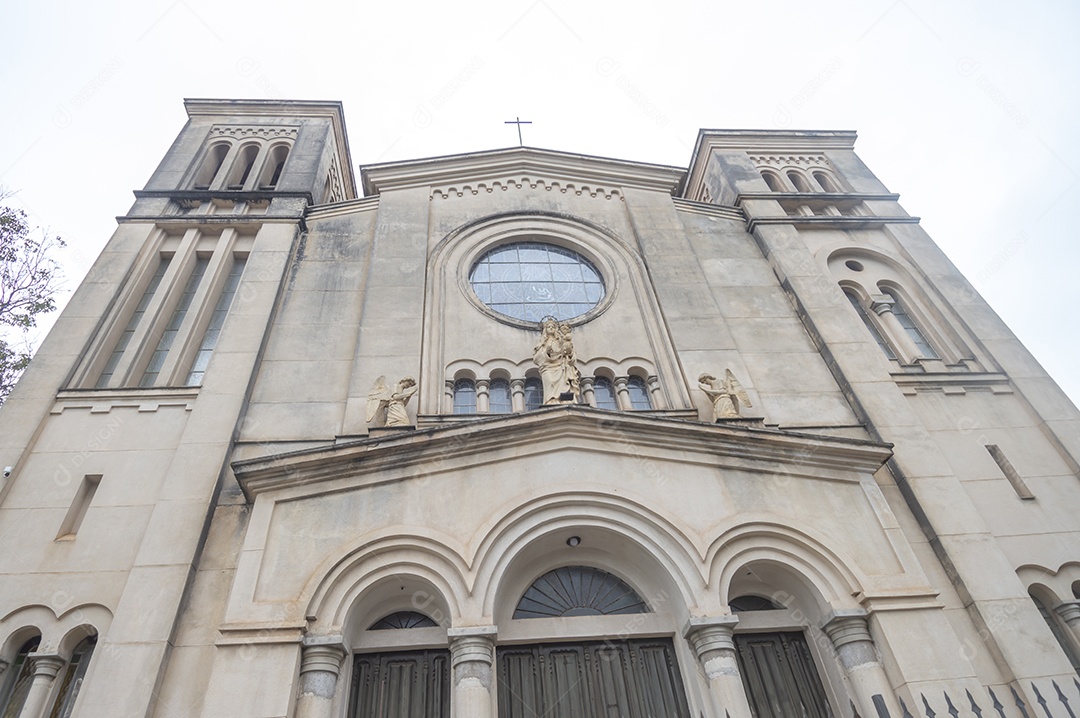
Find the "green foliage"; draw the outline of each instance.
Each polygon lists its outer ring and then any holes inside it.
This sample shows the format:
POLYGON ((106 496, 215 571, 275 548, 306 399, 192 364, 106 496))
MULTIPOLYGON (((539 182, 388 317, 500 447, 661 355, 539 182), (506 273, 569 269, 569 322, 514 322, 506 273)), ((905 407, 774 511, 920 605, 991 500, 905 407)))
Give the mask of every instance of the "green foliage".
POLYGON ((55 310, 54 297, 59 287, 60 267, 50 254, 66 245, 59 237, 50 237, 43 231, 31 228, 24 211, 0 205, 0 404, 6 398, 21 373, 30 361, 31 353, 27 340, 27 332, 36 325, 37 316, 55 310), (19 338, 22 346, 14 346, 8 341, 13 335, 19 338))

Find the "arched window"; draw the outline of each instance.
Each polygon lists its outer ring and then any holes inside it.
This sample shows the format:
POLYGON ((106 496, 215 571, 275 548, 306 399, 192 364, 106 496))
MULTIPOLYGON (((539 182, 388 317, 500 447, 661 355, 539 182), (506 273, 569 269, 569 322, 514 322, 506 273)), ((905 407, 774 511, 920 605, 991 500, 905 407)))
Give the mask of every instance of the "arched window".
POLYGON ((274 189, 278 184, 284 165, 289 153, 289 147, 286 145, 277 145, 271 149, 262 171, 258 185, 259 189, 274 189))
POLYGON ((96 636, 90 636, 79 643, 74 650, 70 660, 64 671, 59 691, 48 718, 69 718, 72 712, 93 652, 97 641, 96 636))
POLYGON ((752 611, 777 610, 784 608, 767 598, 754 595, 744 595, 731 599, 728 603, 730 610, 734 613, 752 611))
POLYGON ((524 402, 526 411, 538 409, 543 405, 543 388, 542 381, 538 378, 527 378, 524 385, 524 402))
POLYGON ((793 170, 789 170, 786 175, 798 192, 804 193, 808 193, 813 191, 805 177, 800 172, 793 170))
POLYGON ((455 380, 453 394, 453 414, 475 414, 477 410, 477 399, 475 383, 472 379, 464 378, 455 380))
POLYGON ((601 376, 595 377, 594 388, 594 395, 597 408, 611 410, 617 410, 618 408, 613 385, 610 379, 601 376))
POLYGON ((548 572, 536 579, 523 595, 513 614, 514 619, 632 614, 651 612, 637 592, 618 577, 599 569, 583 566, 566 566, 548 572))
POLYGON ((202 163, 197 172, 193 181, 193 189, 208 189, 217 175, 230 149, 230 142, 220 142, 211 146, 203 159, 202 163))
POLYGON ((836 193, 840 191, 831 177, 826 172, 818 170, 812 173, 812 176, 825 192, 836 193))
POLYGON ((896 360, 897 358, 894 351, 884 339, 877 326, 870 317, 862 303, 854 291, 845 288, 844 292, 862 321, 879 346, 890 360, 896 360))
POLYGON ((380 619, 370 626, 369 630, 389 630, 415 628, 437 627, 437 623, 429 617, 421 613, 413 611, 398 611, 380 619))
POLYGON ((638 376, 629 376, 627 383, 627 388, 632 410, 648 410, 652 409, 651 400, 645 379, 638 376))
POLYGON ((494 414, 509 413, 512 411, 511 391, 509 381, 505 379, 498 378, 491 380, 489 387, 489 412, 494 414))
POLYGON ((883 289, 884 293, 894 301, 892 312, 918 350, 921 358, 938 359, 939 356, 917 325, 895 291, 888 289, 883 289))
POLYGON ((1075 670, 1080 672, 1080 652, 1073 644, 1066 630, 1043 602, 1032 593, 1028 594, 1035 604, 1044 620, 1075 670))
POLYGON ((761 170, 761 173, 770 190, 774 192, 782 192, 786 191, 779 176, 772 172, 767 170, 761 170))
POLYGON ((29 640, 22 645, 10 666, 5 671, 5 680, 0 695, 0 715, 4 718, 19 716, 29 691, 33 676, 32 663, 29 659, 29 654, 37 649, 40 642, 39 636, 29 640))
POLYGON ((259 146, 256 144, 248 144, 241 149, 235 160, 227 182, 227 189, 234 190, 239 190, 243 188, 247 181, 259 152, 259 146))

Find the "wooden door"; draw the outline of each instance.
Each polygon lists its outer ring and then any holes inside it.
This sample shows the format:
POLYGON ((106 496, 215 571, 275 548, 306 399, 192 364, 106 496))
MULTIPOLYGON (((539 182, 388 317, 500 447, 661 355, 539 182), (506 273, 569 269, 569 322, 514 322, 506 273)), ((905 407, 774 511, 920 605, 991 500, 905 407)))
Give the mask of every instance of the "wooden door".
POLYGON ((832 714, 807 643, 802 633, 788 633, 741 634, 735 636, 740 671, 749 702, 755 718, 831 718, 832 714))
POLYGON ((499 718, 690 718, 680 674, 670 639, 637 639, 637 640, 555 644, 500 648, 498 652, 499 670, 499 718))
POLYGON ((349 716, 353 718, 450 718, 450 656, 447 650, 433 650, 372 654, 359 654, 354 657, 352 692, 349 716))

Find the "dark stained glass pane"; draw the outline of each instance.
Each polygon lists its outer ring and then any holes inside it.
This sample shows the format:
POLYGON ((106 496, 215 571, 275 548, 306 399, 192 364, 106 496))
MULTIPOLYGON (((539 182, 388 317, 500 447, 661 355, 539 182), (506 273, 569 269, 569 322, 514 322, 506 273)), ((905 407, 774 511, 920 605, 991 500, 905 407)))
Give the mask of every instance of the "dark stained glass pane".
POLYGON ((650 612, 649 608, 637 593, 621 579, 605 571, 585 566, 567 566, 550 571, 539 578, 525 591, 512 617, 516 619, 547 617, 631 614, 650 612))
POLYGON ((536 242, 523 242, 498 247, 484 254, 470 272, 470 283, 479 300, 498 313, 518 319, 537 322, 547 315, 560 320, 567 320, 588 312, 602 300, 605 294, 604 282, 595 266, 580 254, 557 246, 536 242))

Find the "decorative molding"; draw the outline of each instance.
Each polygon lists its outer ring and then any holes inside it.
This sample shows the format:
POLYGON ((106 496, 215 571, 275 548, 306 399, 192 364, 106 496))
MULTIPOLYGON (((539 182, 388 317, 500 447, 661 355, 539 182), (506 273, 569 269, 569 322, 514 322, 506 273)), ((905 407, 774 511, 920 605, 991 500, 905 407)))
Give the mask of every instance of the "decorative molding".
POLYGON ((618 189, 549 179, 520 176, 456 186, 450 185, 432 188, 431 199, 447 199, 451 197, 462 197, 468 194, 475 196, 480 194, 501 191, 528 189, 541 189, 545 191, 556 191, 562 194, 574 194, 579 196, 600 197, 609 200, 613 198, 623 199, 622 194, 618 189))
POLYGON ((758 168, 767 167, 779 169, 793 167, 809 169, 823 169, 832 172, 832 167, 827 157, 822 153, 805 154, 749 154, 750 159, 758 168))
POLYGON ((186 411, 190 411, 199 394, 198 388, 181 387, 153 389, 142 388, 92 389, 70 389, 59 392, 50 413, 54 415, 62 414, 64 411, 77 409, 88 410, 92 413, 108 413, 115 408, 134 408, 141 412, 154 412, 163 407, 181 407, 186 411))
POLYGON ((880 228, 890 224, 917 224, 922 220, 918 217, 902 216, 788 216, 754 217, 749 218, 747 222, 747 231, 754 232, 757 227, 767 225, 788 225, 798 229, 834 229, 843 230, 880 228))
MULTIPOLYGON (((592 192, 631 188, 674 193, 686 172, 683 168, 649 164, 530 148, 517 148, 372 165, 361 168, 362 183, 366 195, 374 195, 387 190, 423 187, 441 187, 445 193, 472 191, 472 187, 494 188, 495 182, 507 182, 507 178, 544 178, 545 189, 558 183, 560 190, 573 186, 573 191, 592 192)), ((515 186, 525 180, 514 179, 515 186)), ((528 179, 530 185, 538 180, 528 179)))
POLYGON ((951 395, 962 395, 969 391, 989 391, 995 394, 1013 394, 1013 389, 1006 374, 975 372, 936 373, 894 372, 890 375, 905 395, 914 395, 918 393, 935 392, 951 395))
POLYGON ((332 204, 316 205, 308 209, 305 219, 309 221, 314 221, 361 212, 377 211, 379 206, 379 195, 375 196, 343 201, 332 204))
POLYGON ((283 138, 295 140, 300 126, 264 125, 215 125, 210 130, 208 136, 212 138, 219 137, 228 137, 241 139, 248 138, 257 138, 269 140, 283 138))
POLYGON ((725 219, 740 221, 746 221, 746 216, 741 208, 696 201, 682 198, 673 198, 673 204, 678 211, 725 219))

